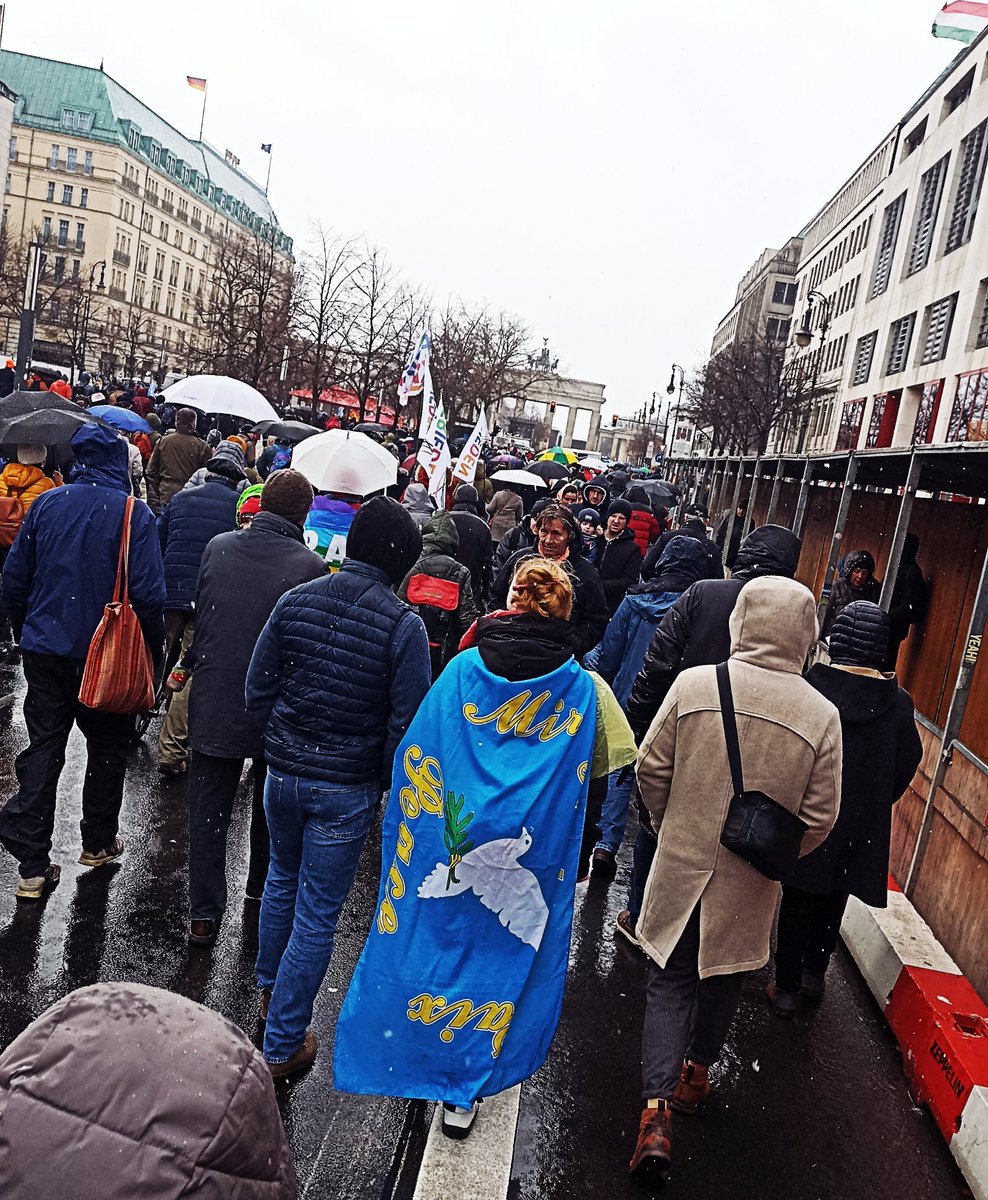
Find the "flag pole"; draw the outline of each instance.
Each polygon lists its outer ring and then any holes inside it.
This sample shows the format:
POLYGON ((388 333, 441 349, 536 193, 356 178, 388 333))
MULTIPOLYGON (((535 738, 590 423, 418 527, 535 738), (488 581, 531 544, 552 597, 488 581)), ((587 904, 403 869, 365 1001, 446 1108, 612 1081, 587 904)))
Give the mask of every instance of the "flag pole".
POLYGON ((268 153, 269 161, 264 192, 267 196, 269 188, 273 155, 272 149, 268 153))
POLYGON ((208 91, 208 81, 204 81, 203 94, 203 98, 199 136, 199 141, 201 142, 203 138, 204 121, 208 91))

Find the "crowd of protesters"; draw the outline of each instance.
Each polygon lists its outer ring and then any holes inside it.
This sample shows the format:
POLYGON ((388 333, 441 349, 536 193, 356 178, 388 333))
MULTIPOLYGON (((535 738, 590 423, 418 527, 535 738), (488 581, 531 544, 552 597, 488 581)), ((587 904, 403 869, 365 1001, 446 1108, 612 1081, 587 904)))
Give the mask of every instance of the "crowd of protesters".
MULTIPOLYGON (((879 607, 874 558, 865 548, 847 554, 828 600, 821 651, 816 600, 796 579, 801 540, 782 526, 744 529, 744 506, 711 537, 704 507, 679 500, 675 518, 623 467, 587 479, 578 464, 545 495, 491 482, 491 465, 437 500, 406 445, 390 439, 404 467, 393 495, 328 497, 347 512, 346 553, 337 571, 307 545, 303 530, 316 497, 284 444, 264 442, 165 404, 141 385, 106 392, 84 375, 75 399, 133 407, 153 429, 128 439, 93 423, 81 426, 63 460, 43 446, 19 445, 0 475, 0 493, 24 500, 3 554, 3 606, 28 684, 23 708, 29 743, 16 759, 17 788, 0 811, 0 843, 19 863, 18 899, 37 903, 60 882, 51 856, 58 784, 73 723, 87 740, 79 863, 97 869, 125 854, 119 821, 133 717, 86 708, 78 699, 89 646, 117 581, 125 501, 134 496, 126 583, 167 709, 157 738, 163 786, 187 776, 189 942, 206 949, 222 938, 227 906, 227 832, 246 763, 253 769, 247 900, 260 903, 257 978, 264 1059, 228 1030, 220 1041, 225 1062, 285 1080, 310 1067, 319 1050, 309 1025, 364 840, 391 782, 401 740, 465 679, 523 681, 530 692, 565 669, 567 693, 609 715, 610 750, 590 737, 591 771, 573 772, 575 882, 613 881, 630 810, 636 814, 631 887, 614 932, 648 959, 640 1129, 630 1172, 645 1184, 666 1177, 671 1159, 672 1113, 693 1114, 706 1101, 746 974, 766 965, 779 896, 782 908, 768 1002, 781 1018, 820 1000, 848 896, 884 905, 891 812, 920 761, 911 702, 893 676, 897 648, 923 609, 915 539, 910 540, 888 614, 879 607), (801 860, 779 882, 720 843, 735 785, 725 738, 723 687, 732 695, 745 788, 762 793, 802 822, 801 860)), ((104 996, 90 988, 62 1001, 0 1057, 0 1118, 12 1095, 4 1076, 12 1053, 27 1073, 40 1071, 49 1031, 70 1018, 95 1027, 103 1004, 150 1003, 138 987, 104 996)), ((237 1195, 291 1195, 291 1166, 279 1131, 266 1153, 242 1149, 259 1186, 237 1195)), ((444 1105, 444 1132, 465 1137, 477 1112, 476 1093, 444 1105)), ((532 785, 506 757, 507 786, 522 790, 532 785)), ((251 1119, 273 1116, 263 1095, 251 1119)))

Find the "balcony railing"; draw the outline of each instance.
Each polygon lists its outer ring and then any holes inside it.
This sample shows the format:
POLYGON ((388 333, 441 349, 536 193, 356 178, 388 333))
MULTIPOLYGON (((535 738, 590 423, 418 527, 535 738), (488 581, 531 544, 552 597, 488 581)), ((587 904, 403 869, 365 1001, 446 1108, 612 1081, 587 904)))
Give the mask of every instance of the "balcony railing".
POLYGON ((178 209, 175 214, 176 218, 184 223, 189 223, 189 219, 187 211, 183 211, 182 209, 178 209))
POLYGON ((85 241, 74 241, 67 246, 68 252, 75 254, 85 254, 86 245, 85 241))
POLYGON ((112 286, 108 288, 108 294, 110 299, 120 301, 124 301, 126 298, 126 293, 124 288, 114 287, 112 286))
POLYGON ((190 222, 192 228, 201 233, 202 227, 202 221, 192 218, 190 222))
POLYGON ((159 203, 159 199, 157 193, 149 189, 144 189, 144 199, 156 207, 159 203))
POLYGON ((116 248, 112 253, 112 261, 115 263, 126 267, 130 265, 131 259, 130 254, 116 248))
POLYGON ((124 176, 121 179, 121 183, 124 188, 135 195, 139 195, 139 185, 135 179, 124 176))
POLYGON ((162 210, 170 215, 174 213, 174 206, 172 203, 165 201, 161 201, 160 206, 162 210))

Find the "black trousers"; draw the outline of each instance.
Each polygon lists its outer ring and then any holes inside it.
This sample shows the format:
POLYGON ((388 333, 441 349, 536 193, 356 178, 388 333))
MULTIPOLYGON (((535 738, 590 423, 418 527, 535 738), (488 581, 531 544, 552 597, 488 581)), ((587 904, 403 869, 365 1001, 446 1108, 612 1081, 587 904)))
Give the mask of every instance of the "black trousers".
POLYGON ((745 972, 709 976, 701 979, 699 975, 700 925, 701 905, 697 904, 664 968, 649 958, 648 969, 646 1013, 643 1029, 642 1056, 643 1100, 670 1098, 678 1082, 683 1061, 687 1057, 697 1064, 709 1066, 718 1060, 740 1000, 745 972))
MULTIPOLYGON (((214 757, 192 750, 187 793, 189 812, 189 888, 190 920, 221 919, 227 903, 227 836, 245 760, 214 757)), ((253 759, 253 786, 247 890, 252 895, 260 895, 267 873, 270 851, 268 830, 263 805, 266 764, 263 758, 253 759)))
POLYGON ((848 893, 815 894, 784 884, 778 921, 777 946, 775 956, 776 986, 781 991, 794 994, 800 991, 803 972, 820 976, 825 974, 838 940, 840 926, 848 898, 848 893))
POLYGON ((65 762, 66 744, 75 721, 87 741, 87 763, 83 786, 81 830, 83 848, 96 853, 110 845, 117 834, 127 760, 130 719, 124 715, 97 712, 77 703, 84 665, 83 660, 23 652, 23 668, 28 687, 23 710, 30 745, 18 755, 15 764, 18 789, 0 813, 0 843, 19 861, 22 878, 39 877, 49 865, 55 816, 58 781, 65 762))

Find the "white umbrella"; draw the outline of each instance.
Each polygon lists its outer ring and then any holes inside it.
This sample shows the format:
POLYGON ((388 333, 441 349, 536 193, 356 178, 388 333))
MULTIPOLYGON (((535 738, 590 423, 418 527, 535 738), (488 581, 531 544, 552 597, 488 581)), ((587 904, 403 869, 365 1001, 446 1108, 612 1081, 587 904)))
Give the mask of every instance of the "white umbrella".
POLYGON ((496 472, 490 480, 518 486, 527 486, 544 488, 549 485, 539 476, 531 472, 519 469, 507 469, 496 472))
POLYGON ((586 458, 580 462, 580 468, 592 470, 602 473, 607 470, 607 464, 600 459, 590 458, 586 458))
POLYGON ((210 414, 227 414, 258 422, 265 420, 280 421, 278 414, 264 396, 250 385, 229 377, 213 375, 197 375, 184 378, 163 391, 161 395, 162 400, 167 403, 195 408, 210 414))
POLYGON ((398 460, 384 447, 367 435, 359 432, 334 429, 305 439, 294 450, 291 466, 305 476, 315 489, 363 496, 385 489, 397 482, 398 460))

